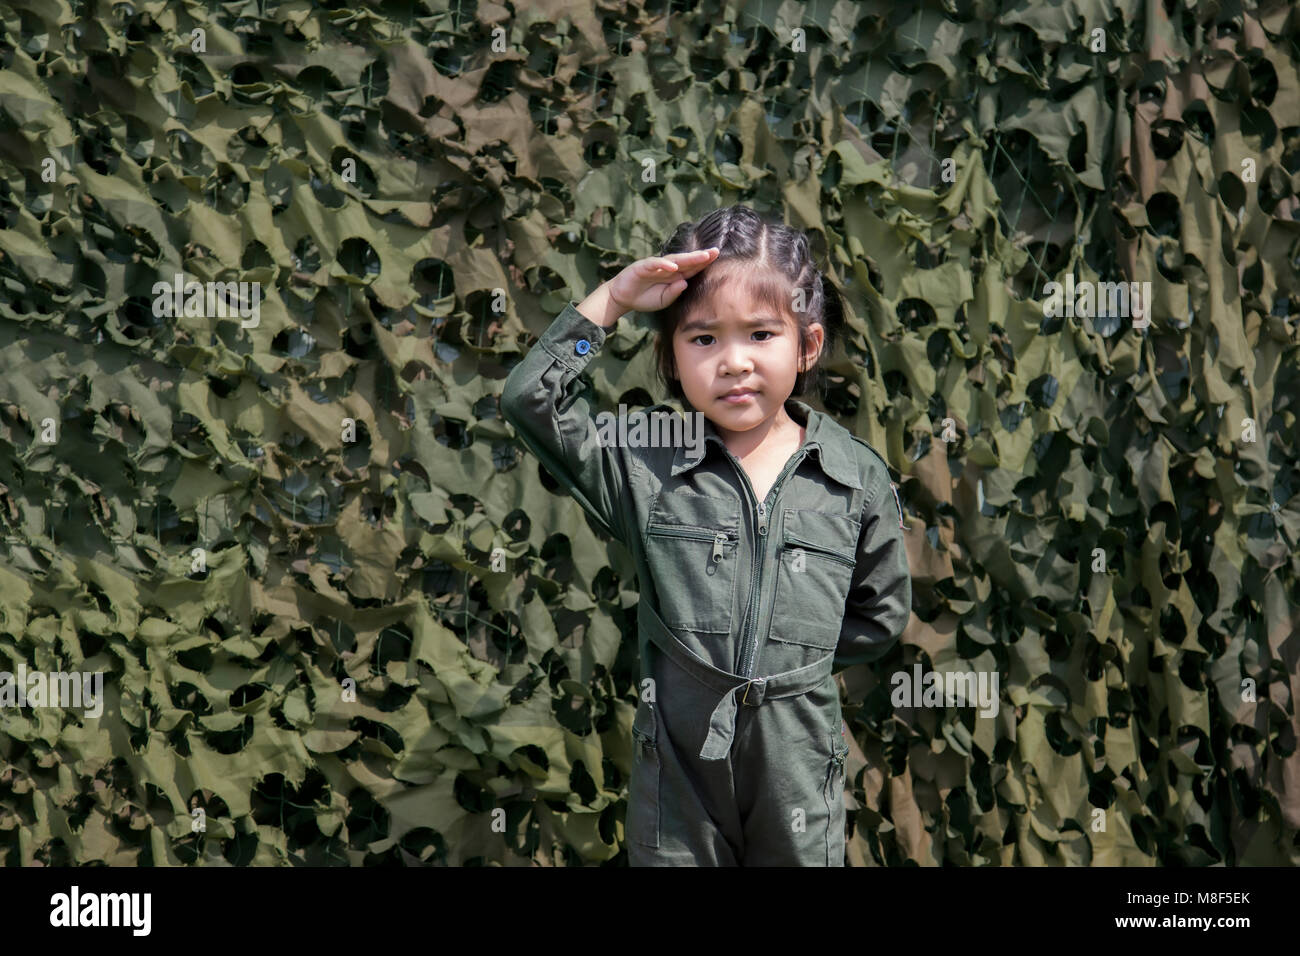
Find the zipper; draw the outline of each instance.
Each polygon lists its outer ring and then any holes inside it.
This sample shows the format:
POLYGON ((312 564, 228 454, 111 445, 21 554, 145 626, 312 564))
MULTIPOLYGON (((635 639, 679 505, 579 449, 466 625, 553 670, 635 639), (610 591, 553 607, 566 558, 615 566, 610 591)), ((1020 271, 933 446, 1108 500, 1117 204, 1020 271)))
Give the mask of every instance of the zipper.
MULTIPOLYGON (((755 503, 756 526, 757 532, 754 543, 749 601, 745 611, 749 617, 742 640, 738 675, 751 678, 756 655, 758 609, 757 600, 760 593, 769 513, 765 510, 765 502, 757 501, 747 475, 729 449, 725 449, 740 478, 750 501, 755 503)), ((785 478, 800 463, 807 453, 806 444, 793 456, 768 492, 768 500, 777 494, 785 478)))
POLYGON ((806 541, 796 536, 790 535, 787 531, 786 540, 786 545, 792 544, 797 548, 826 557, 851 567, 856 567, 856 559, 847 556, 839 552, 818 544, 806 541))
POLYGON ((695 528, 651 523, 646 526, 646 532, 671 536, 684 537, 700 540, 712 541, 720 537, 725 540, 736 533, 716 532, 703 528, 695 528))
POLYGON ((701 528, 689 528, 651 523, 646 526, 646 533, 699 540, 713 543, 711 555, 711 560, 706 573, 710 575, 714 573, 723 556, 723 546, 734 537, 738 539, 738 532, 714 532, 701 528))

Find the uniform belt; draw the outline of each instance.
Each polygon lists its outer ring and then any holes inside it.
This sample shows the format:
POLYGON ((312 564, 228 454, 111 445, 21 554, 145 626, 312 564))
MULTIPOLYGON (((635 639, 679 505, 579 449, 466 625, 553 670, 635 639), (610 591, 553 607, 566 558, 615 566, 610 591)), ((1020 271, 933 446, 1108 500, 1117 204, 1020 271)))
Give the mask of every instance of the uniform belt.
POLYGON ((702 760, 718 760, 726 757, 733 742, 738 705, 736 697, 741 696, 740 705, 759 706, 764 700, 798 696, 815 689, 832 673, 835 652, 830 652, 809 665, 765 677, 748 678, 717 668, 700 657, 678 639, 646 600, 641 599, 638 610, 638 624, 640 629, 664 654, 706 686, 721 692, 722 696, 711 715, 709 731, 699 755, 702 760))

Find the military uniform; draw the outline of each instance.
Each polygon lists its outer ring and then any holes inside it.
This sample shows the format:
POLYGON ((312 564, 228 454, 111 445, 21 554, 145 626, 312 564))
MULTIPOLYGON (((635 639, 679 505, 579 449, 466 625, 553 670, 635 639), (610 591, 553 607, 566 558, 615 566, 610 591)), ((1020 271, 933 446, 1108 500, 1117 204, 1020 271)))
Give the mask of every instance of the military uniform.
POLYGON ((805 442, 790 459, 763 502, 756 501, 747 475, 708 421, 701 453, 680 442, 674 447, 603 447, 589 405, 577 392, 577 378, 598 352, 608 333, 569 304, 509 376, 501 397, 501 410, 523 442, 601 528, 630 548, 639 578, 638 641, 643 687, 633 725, 636 753, 629 791, 626 837, 631 865, 844 865, 843 766, 849 745, 834 671, 881 657, 902 633, 910 613, 911 584, 902 535, 902 514, 884 461, 868 444, 802 402, 787 400, 786 411, 806 429, 805 442))

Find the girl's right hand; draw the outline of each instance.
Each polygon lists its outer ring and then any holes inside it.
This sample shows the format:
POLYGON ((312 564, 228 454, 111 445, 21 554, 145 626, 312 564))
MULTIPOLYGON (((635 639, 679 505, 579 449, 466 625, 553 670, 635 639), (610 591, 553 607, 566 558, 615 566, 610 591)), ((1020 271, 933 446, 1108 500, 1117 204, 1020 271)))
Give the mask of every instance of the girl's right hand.
POLYGON ((645 258, 630 265, 608 281, 608 294, 621 312, 636 311, 651 312, 666 308, 687 288, 687 279, 697 273, 715 260, 721 251, 716 246, 705 250, 645 258))

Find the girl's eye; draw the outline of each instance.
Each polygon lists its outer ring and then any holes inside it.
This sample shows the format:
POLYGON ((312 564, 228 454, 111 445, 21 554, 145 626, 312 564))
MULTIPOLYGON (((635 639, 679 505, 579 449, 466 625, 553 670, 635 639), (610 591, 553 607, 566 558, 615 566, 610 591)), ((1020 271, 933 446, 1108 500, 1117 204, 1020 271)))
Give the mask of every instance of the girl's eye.
MULTIPOLYGON (((707 334, 702 334, 689 340, 693 343, 706 345, 712 343, 708 342, 701 343, 700 339, 712 339, 713 337, 707 334)), ((752 334, 757 335, 772 336, 776 333, 768 330, 759 330, 752 334)), ((758 341, 767 341, 767 339, 761 339, 758 341)))

